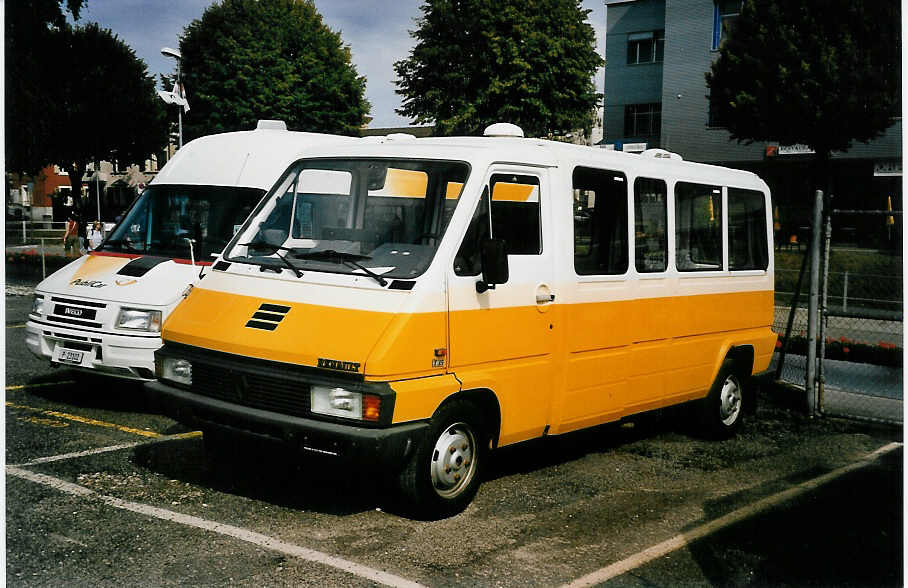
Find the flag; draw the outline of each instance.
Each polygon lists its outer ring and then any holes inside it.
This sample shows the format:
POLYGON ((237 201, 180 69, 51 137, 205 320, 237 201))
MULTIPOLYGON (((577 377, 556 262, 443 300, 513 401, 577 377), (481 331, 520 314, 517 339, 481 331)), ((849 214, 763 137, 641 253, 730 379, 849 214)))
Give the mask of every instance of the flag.
MULTIPOLYGON (((894 216, 889 214, 886 219, 886 224, 890 226, 895 225, 894 216)), ((887 210, 888 212, 892 212, 893 208, 892 207, 892 200, 891 195, 889 197, 888 195, 887 210)))
POLYGON ((175 82, 173 89, 171 93, 173 97, 173 103, 179 104, 183 107, 184 111, 189 112, 190 108, 185 92, 185 88, 182 83, 175 82))

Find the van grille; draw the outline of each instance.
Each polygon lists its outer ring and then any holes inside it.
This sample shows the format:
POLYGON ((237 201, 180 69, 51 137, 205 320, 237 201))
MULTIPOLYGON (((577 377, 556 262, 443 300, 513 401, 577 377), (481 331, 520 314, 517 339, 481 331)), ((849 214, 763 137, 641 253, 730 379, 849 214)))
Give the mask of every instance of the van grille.
POLYGON ((248 407, 275 412, 292 416, 308 416, 310 402, 309 385, 292 379, 272 376, 245 370, 226 369, 199 362, 192 362, 192 391, 200 395, 248 407))

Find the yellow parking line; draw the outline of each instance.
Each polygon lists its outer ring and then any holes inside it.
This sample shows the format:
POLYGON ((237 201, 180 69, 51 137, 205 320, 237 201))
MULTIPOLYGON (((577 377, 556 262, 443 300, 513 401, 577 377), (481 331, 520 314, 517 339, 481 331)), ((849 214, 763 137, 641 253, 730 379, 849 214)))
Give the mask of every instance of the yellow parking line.
POLYGON ((74 384, 76 381, 67 380, 63 381, 20 385, 6 386, 5 391, 11 391, 34 388, 74 384))
POLYGON ((22 410, 27 410, 45 415, 67 420, 116 430, 146 437, 158 438, 164 435, 153 431, 148 431, 125 426, 71 414, 21 405, 10 402, 6 402, 6 407, 22 410))
POLYGON ((5 327, 10 328, 22 328, 26 327, 26 324, 20 324, 18 325, 8 325, 5 327))

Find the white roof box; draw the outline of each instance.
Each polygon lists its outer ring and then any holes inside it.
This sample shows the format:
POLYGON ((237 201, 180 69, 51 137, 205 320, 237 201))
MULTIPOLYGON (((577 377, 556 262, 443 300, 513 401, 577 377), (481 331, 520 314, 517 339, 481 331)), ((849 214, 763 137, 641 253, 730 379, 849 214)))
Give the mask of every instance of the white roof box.
POLYGON ((256 130, 271 130, 286 131, 287 127, 285 122, 281 120, 258 120, 256 130))
POLYGON ((514 124, 501 122, 490 125, 484 130, 483 136, 488 137, 515 137, 522 138, 525 136, 523 130, 518 126, 514 124))

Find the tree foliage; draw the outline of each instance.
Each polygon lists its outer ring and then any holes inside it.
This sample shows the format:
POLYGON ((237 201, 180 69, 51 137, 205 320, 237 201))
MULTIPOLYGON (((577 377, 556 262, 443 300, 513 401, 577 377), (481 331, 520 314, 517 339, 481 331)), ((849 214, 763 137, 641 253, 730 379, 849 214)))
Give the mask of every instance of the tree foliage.
MULTIPOLYGON (((93 24, 74 28, 66 22, 62 8, 63 0, 31 0, 11 3, 7 15, 6 29, 8 36, 6 138, 6 164, 9 171, 34 173, 47 164, 59 164, 68 171, 74 194, 81 193, 81 180, 88 162, 104 160, 132 163, 142 161, 166 143, 166 122, 145 63, 135 55, 134 51, 110 31, 93 24)), ((66 0, 66 6, 74 18, 78 18, 82 0, 66 0)))
POLYGON ((530 137, 590 128, 591 113, 602 97, 595 92, 592 76, 603 61, 596 51, 594 29, 585 21, 589 11, 582 9, 578 0, 427 0, 420 8, 423 14, 411 35, 417 42, 407 58, 395 63, 397 92, 405 98, 397 112, 419 123, 435 122, 437 134, 476 134, 489 124, 502 121, 519 124, 530 137))
POLYGON ((311 0, 224 0, 209 7, 200 19, 187 26, 180 43, 184 83, 191 109, 184 119, 184 134, 190 138, 206 134, 254 128, 257 119, 282 119, 291 128, 308 131, 348 134, 356 134, 370 108, 364 97, 366 79, 358 75, 352 63, 349 47, 343 45, 340 35, 325 25, 311 0))
MULTIPOLYGON (((8 171, 34 173, 47 162, 42 148, 54 131, 54 120, 48 113, 53 112, 55 80, 50 72, 55 71, 59 35, 67 26, 64 11, 64 0, 20 0, 6 5, 4 26, 6 59, 5 68, 5 142, 6 166, 8 171)), ((84 0, 66 0, 66 9, 77 19, 84 0)))
POLYGON ((820 159, 828 159, 830 151, 846 151, 855 140, 865 142, 878 137, 900 112, 900 5, 894 0, 746 0, 732 32, 706 76, 713 113, 738 141, 777 141, 782 144, 805 144, 810 146, 820 159))

